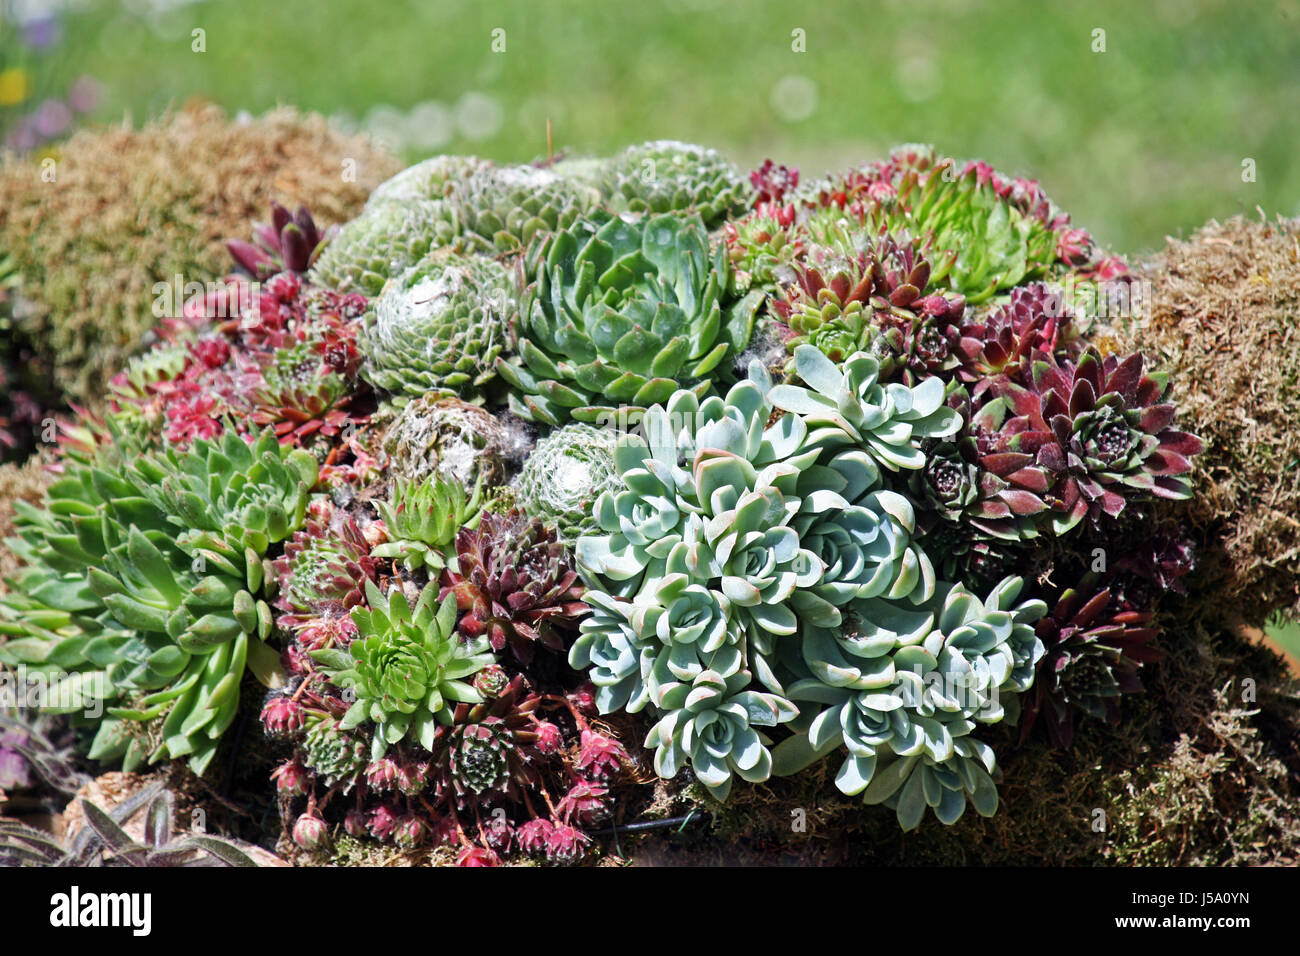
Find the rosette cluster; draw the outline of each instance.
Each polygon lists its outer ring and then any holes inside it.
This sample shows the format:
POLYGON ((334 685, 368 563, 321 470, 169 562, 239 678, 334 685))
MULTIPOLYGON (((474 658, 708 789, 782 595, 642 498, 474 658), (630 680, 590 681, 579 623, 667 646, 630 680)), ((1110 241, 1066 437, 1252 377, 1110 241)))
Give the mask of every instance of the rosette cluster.
POLYGON ((622 487, 598 498, 594 514, 602 533, 578 538, 577 553, 592 610, 569 654, 572 666, 589 668, 601 710, 650 711, 657 719, 646 739, 659 774, 671 778, 687 765, 716 798, 725 799, 735 778, 757 782, 776 772, 792 772, 843 743, 857 773, 840 775, 847 793, 867 790, 878 758, 883 778, 867 798, 896 804, 905 827, 919 822, 912 790, 924 786, 923 801, 949 822, 962 812, 967 794, 980 812, 993 812, 986 785, 992 752, 969 737, 979 722, 994 723, 1007 712, 1005 699, 1029 688, 1042 647, 1031 624, 1046 611, 1041 602, 1017 601, 1022 582, 1011 577, 981 601, 958 585, 937 580, 930 558, 914 539, 915 515, 908 498, 889 488, 894 474, 924 467, 923 442, 951 437, 963 424, 934 378, 915 386, 879 382, 879 362, 859 352, 838 367, 814 347, 796 350, 797 384, 775 385, 759 362, 721 398, 682 390, 647 411, 640 430, 621 439, 614 456, 622 487), (822 726, 810 736, 820 705, 843 705, 862 693, 897 734, 835 736, 822 726))

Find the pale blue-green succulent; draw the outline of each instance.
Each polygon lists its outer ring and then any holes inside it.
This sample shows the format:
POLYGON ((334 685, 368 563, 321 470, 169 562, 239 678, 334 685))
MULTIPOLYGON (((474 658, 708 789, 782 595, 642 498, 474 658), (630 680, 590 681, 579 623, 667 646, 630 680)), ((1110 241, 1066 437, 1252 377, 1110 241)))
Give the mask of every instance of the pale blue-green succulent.
POLYGON ((839 367, 815 346, 798 346, 794 356, 795 372, 808 388, 789 384, 777 385, 770 394, 773 406, 803 416, 810 430, 809 443, 831 447, 858 445, 884 467, 892 471, 923 468, 926 460, 920 444, 923 439, 952 437, 963 424, 959 414, 944 404, 944 381, 932 376, 912 387, 899 383, 882 384, 879 380, 879 362, 865 352, 854 353, 839 367))
POLYGON ((1016 717, 1016 695, 1029 687, 1043 649, 1031 625, 1046 611, 1040 601, 1017 602, 1022 581, 1009 577, 981 601, 959 584, 938 581, 930 558, 913 538, 915 515, 909 498, 887 486, 888 472, 923 467, 925 442, 953 434, 962 424, 956 412, 943 406, 942 383, 923 381, 914 387, 879 385, 874 358, 857 354, 840 370, 814 348, 797 356, 805 387, 774 386, 759 362, 721 398, 682 389, 645 412, 639 433, 623 437, 614 452, 619 487, 600 495, 593 515, 601 533, 579 537, 576 549, 592 612, 569 654, 572 666, 589 670, 601 711, 647 709, 659 718, 647 739, 659 774, 671 777, 687 765, 716 798, 725 799, 736 777, 752 782, 799 770, 842 746, 849 752, 836 781, 843 791, 895 808, 905 829, 915 827, 927 805, 946 823, 961 815, 968 799, 981 814, 996 809, 991 749, 971 735, 978 726, 1016 717), (776 726, 790 733, 773 748, 767 730, 776 726))
POLYGON ((842 746, 847 753, 835 782, 846 795, 865 794, 866 802, 891 802, 905 830, 916 826, 926 805, 945 823, 953 823, 964 811, 967 794, 979 813, 990 815, 996 807, 996 790, 988 797, 985 778, 993 768, 992 752, 969 736, 979 725, 1017 718, 1019 694, 1031 687, 1035 665, 1045 652, 1032 626, 1047 610, 1040 600, 1017 601, 1024 582, 1012 576, 999 583, 983 601, 958 584, 944 583, 933 598, 912 609, 878 598, 851 606, 852 623, 843 629, 806 628, 802 636, 802 662, 812 676, 790 685, 789 696, 805 706, 803 733, 783 741, 776 753, 776 773, 791 774, 842 746), (924 798, 918 810, 911 789, 922 786, 924 798), (967 762, 974 755, 986 764, 981 770, 967 762), (815 714, 808 704, 825 708, 815 714), (907 774, 919 774, 915 784, 907 774))
POLYGON ((644 745, 655 748, 654 766, 661 777, 671 778, 689 762, 695 774, 717 800, 725 800, 729 795, 734 775, 753 783, 768 780, 773 765, 768 739, 758 728, 774 727, 791 719, 798 711, 786 700, 774 694, 742 689, 749 685, 750 675, 742 671, 727 679, 713 671, 704 671, 690 682, 677 682, 661 697, 661 709, 667 712, 648 734, 644 745))

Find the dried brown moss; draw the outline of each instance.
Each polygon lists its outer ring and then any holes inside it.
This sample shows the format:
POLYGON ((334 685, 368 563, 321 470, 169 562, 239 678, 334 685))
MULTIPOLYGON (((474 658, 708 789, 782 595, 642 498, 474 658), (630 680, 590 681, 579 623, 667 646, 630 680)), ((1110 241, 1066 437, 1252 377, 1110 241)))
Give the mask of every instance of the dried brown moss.
POLYGON ((1171 373, 1181 422, 1207 440, 1207 450, 1197 463, 1202 484, 1196 499, 1181 508, 1181 517, 1201 537, 1203 565, 1194 583, 1203 614, 1227 612, 1259 625, 1277 607, 1300 612, 1300 221, 1249 221, 1238 218, 1222 224, 1212 221, 1186 241, 1172 240, 1146 271, 1152 288, 1148 316, 1118 331, 1120 348, 1141 350, 1171 373))
POLYGON ((401 168, 396 159, 364 139, 343 136, 320 117, 282 109, 255 119, 232 121, 217 107, 195 106, 134 129, 124 126, 76 133, 58 152, 53 182, 44 181, 38 160, 9 158, 0 164, 0 255, 11 254, 23 280, 12 308, 23 332, 54 361, 57 383, 75 400, 88 400, 133 351, 153 324, 154 285, 181 274, 184 282, 206 282, 229 270, 223 239, 248 235, 251 223, 267 217, 271 201, 307 205, 323 226, 356 216, 372 188, 401 168))

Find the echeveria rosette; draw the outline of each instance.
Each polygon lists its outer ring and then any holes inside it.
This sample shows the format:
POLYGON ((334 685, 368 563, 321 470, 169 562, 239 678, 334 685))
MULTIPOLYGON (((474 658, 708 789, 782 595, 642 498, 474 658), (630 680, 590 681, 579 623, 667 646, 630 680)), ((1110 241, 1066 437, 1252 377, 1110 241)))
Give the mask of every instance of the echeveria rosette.
POLYGON ((929 556, 912 540, 915 530, 915 515, 911 502, 903 495, 880 487, 880 471, 871 457, 859 449, 848 448, 823 454, 821 463, 802 470, 799 477, 800 509, 793 522, 802 545, 818 558, 823 570, 819 581, 796 594, 792 603, 802 623, 831 628, 841 623, 840 609, 854 600, 880 596, 917 601, 928 599, 935 590, 935 575, 929 556))
POLYGON ((527 257, 536 280, 528 286, 511 336, 519 361, 498 361, 498 372, 510 387, 510 408, 521 417, 555 426, 571 420, 599 422, 623 409, 629 417, 639 416, 646 406, 667 401, 678 388, 691 388, 701 397, 711 392, 714 381, 749 343, 761 292, 737 300, 728 293, 730 264, 721 246, 711 255, 708 234, 698 217, 662 216, 584 220, 553 234, 527 257))
MULTIPOLYGON (((1168 400, 1168 374, 1144 372, 1142 355, 1100 357, 1091 347, 1075 362, 1038 352, 1032 366, 1032 382, 1028 387, 1004 380, 997 388, 998 399, 991 403, 1006 420, 989 425, 997 434, 992 454, 1009 453, 1027 456, 1053 477, 1052 487, 1044 497, 1051 508, 1053 529, 1058 535, 1070 531, 1086 517, 1093 526, 1120 515, 1131 500, 1186 499, 1192 494, 1191 459, 1205 447, 1198 437, 1174 428, 1175 408, 1168 400)), ((991 410, 988 405, 980 411, 989 418, 991 410)))
POLYGON ((879 464, 891 471, 922 468, 926 459, 920 443, 926 439, 951 437, 962 427, 961 415, 944 404, 945 390, 941 378, 929 377, 916 386, 879 382, 879 362, 865 353, 854 353, 839 367, 815 347, 804 345, 794 350, 795 371, 807 388, 791 384, 776 385, 768 394, 771 405, 800 416, 809 430, 806 441, 809 446, 836 448, 851 444, 862 448, 879 464))
POLYGON ((586 672, 596 688, 595 702, 602 713, 612 713, 619 710, 635 713, 643 709, 650 700, 646 678, 653 663, 653 656, 662 646, 632 624, 631 616, 635 608, 631 603, 594 588, 589 588, 583 595, 592 612, 581 622, 580 631, 567 656, 571 667, 586 672))
MULTIPOLYGON (((710 529, 695 521, 696 537, 714 532, 723 513, 734 517, 741 493, 764 487, 782 497, 781 511, 798 510, 793 498, 799 470, 816 459, 819 451, 803 447, 807 429, 797 416, 784 416, 768 427, 773 408, 767 398, 772 379, 759 363, 753 362, 748 377, 730 388, 725 398, 711 396, 701 401, 692 391, 678 390, 665 405, 649 408, 640 427, 645 437, 632 432, 621 437, 613 455, 622 487, 602 494, 595 503, 595 517, 601 533, 580 537, 576 545, 579 565, 598 575, 621 596, 634 594, 647 567, 662 573, 670 554, 682 542, 690 517, 716 519, 710 529)), ((747 497, 744 517, 776 500, 771 496, 760 501, 747 497)))
POLYGON ((809 588, 820 581, 825 564, 815 553, 802 546, 798 530, 789 525, 795 503, 773 486, 747 487, 756 480, 751 467, 737 456, 715 457, 706 448, 695 461, 701 498, 709 492, 709 515, 690 514, 684 525, 682 539, 668 555, 664 566, 667 574, 680 573, 692 580, 716 587, 748 627, 771 634, 792 634, 798 626, 790 600, 796 590, 809 588))
POLYGON ((793 718, 798 711, 789 701, 777 695, 744 689, 752 678, 743 670, 727 678, 713 671, 704 671, 689 683, 681 682, 663 689, 656 704, 665 714, 648 733, 644 746, 655 749, 654 766, 660 777, 672 778, 688 763, 698 780, 721 802, 730 794, 734 775, 750 782, 762 782, 771 775, 772 761, 768 738, 758 728, 774 727, 793 718))
POLYGON ((370 383, 403 398, 418 398, 432 392, 480 402, 496 376, 496 361, 505 346, 507 318, 514 308, 514 290, 507 271, 495 261, 481 256, 462 256, 443 251, 429 256, 387 284, 367 316, 357 345, 366 359, 361 372, 370 383))
POLYGON ((486 639, 462 641, 456 630, 456 602, 451 596, 438 603, 436 585, 425 586, 413 608, 399 588, 393 587, 386 596, 372 581, 366 581, 367 605, 354 608, 350 613, 359 633, 346 650, 326 649, 310 653, 333 684, 356 697, 338 727, 344 732, 373 722, 372 759, 380 759, 388 748, 409 736, 427 749, 432 749, 438 724, 450 724, 453 704, 481 702, 481 695, 465 680, 495 661, 486 639))
POLYGON ((934 597, 915 608, 879 598, 853 605, 854 621, 841 631, 807 627, 802 634, 804 664, 813 676, 790 685, 790 698, 826 706, 824 710, 801 721, 805 732, 782 742, 775 752, 777 774, 794 773, 842 745, 849 752, 836 777, 837 786, 848 795, 864 793, 867 802, 886 802, 910 784, 907 778, 917 772, 926 796, 918 810, 908 797, 898 814, 904 829, 916 827, 927 804, 945 824, 954 822, 964 811, 967 793, 981 813, 991 814, 996 806, 996 794, 989 801, 982 775, 965 776, 968 757, 988 751, 985 773, 992 771, 992 752, 968 736, 979 726, 1018 716, 1017 696, 1032 687, 1035 666, 1045 652, 1033 626, 1047 610, 1041 600, 1018 601, 1022 580, 1013 576, 999 583, 982 601, 959 584, 944 584, 934 597), (876 777, 897 759, 909 762, 904 780, 876 777))
POLYGON ((1165 655, 1152 645, 1158 634, 1153 607, 1129 607, 1113 586, 1113 581, 1096 572, 1086 573, 1075 586, 1060 590, 1048 615, 1037 623, 1037 632, 1046 648, 1021 731, 1022 743, 1037 724, 1042 723, 1055 746, 1067 749, 1072 743, 1078 713, 1115 724, 1120 720, 1120 696, 1144 690, 1139 673, 1144 664, 1161 660, 1165 655))

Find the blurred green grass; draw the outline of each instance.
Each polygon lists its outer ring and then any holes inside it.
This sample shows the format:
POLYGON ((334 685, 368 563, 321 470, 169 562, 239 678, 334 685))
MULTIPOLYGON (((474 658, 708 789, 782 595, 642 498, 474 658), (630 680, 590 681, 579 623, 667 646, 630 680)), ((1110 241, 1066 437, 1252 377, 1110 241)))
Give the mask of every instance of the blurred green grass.
POLYGON ((1074 219, 1116 250, 1138 255, 1208 219, 1255 210, 1300 215, 1300 1, 1271 4, 1169 0, 1143 4, 1105 0, 1084 4, 899 0, 884 3, 693 0, 641 0, 634 4, 598 4, 581 0, 385 0, 210 0, 171 7, 162 0, 132 0, 127 7, 102 2, 66 20, 69 60, 105 84, 101 119, 144 118, 195 95, 255 113, 280 103, 359 118, 380 103, 404 110, 431 99, 460 113, 474 139, 454 127, 439 151, 471 151, 494 158, 524 160, 545 153, 548 116, 557 147, 605 154, 634 141, 665 137, 713 144, 747 165, 771 155, 812 175, 881 155, 893 143, 925 140, 958 157, 982 157, 1009 172, 1036 177, 1074 219), (191 52, 192 29, 204 29, 206 53, 191 52), (1242 182, 1242 161, 1255 160, 1257 181, 1242 182), (505 53, 490 49, 496 29, 505 30, 505 53), (792 50, 794 30, 805 31, 806 53, 792 50), (1093 52, 1097 29, 1105 30, 1105 52, 1093 52))

